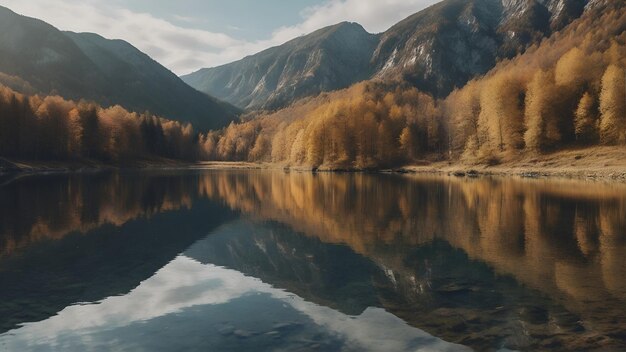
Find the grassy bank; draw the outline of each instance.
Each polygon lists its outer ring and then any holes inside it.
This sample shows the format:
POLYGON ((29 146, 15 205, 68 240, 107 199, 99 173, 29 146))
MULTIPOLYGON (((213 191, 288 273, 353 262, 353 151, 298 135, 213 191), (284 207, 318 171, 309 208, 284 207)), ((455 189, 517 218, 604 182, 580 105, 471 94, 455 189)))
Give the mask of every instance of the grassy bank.
POLYGON ((567 150, 538 156, 520 156, 512 160, 496 165, 490 165, 467 163, 435 162, 417 166, 413 164, 401 169, 405 171, 419 173, 445 173, 459 176, 486 175, 507 175, 527 177, 557 177, 587 179, 604 179, 617 180, 626 182, 626 147, 593 147, 591 148, 567 150))

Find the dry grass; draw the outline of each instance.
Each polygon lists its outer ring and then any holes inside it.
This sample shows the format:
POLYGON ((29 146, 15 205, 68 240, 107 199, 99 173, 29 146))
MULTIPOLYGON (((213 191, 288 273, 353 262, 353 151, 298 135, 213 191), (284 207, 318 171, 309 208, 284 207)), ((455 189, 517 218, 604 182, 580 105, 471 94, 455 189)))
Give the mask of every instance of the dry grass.
POLYGON ((515 175, 529 177, 557 177, 578 178, 626 180, 626 147, 622 146, 616 147, 610 147, 602 146, 577 149, 566 150, 548 154, 538 155, 521 155, 509 161, 496 165, 490 166, 482 164, 439 162, 421 166, 411 165, 402 169, 412 172, 429 172, 467 174, 471 169, 479 174, 504 175, 515 175))

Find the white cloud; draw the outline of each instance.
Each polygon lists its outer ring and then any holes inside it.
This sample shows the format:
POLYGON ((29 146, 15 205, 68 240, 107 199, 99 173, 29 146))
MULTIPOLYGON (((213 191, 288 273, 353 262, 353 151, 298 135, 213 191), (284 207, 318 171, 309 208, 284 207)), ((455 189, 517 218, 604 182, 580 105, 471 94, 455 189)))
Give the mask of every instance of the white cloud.
MULTIPOLYGON (((21 14, 41 19, 63 30, 79 32, 93 32, 109 38, 126 40, 178 74, 185 74, 203 67, 210 67, 230 62, 313 31, 322 27, 344 21, 358 22, 371 32, 381 32, 400 20, 438 0, 328 0, 320 5, 303 10, 301 23, 297 25, 277 28, 269 39, 257 41, 250 41, 234 38, 226 34, 182 27, 146 13, 133 12, 127 9, 115 7, 105 1, 51 0, 0 0, 0 5, 6 6, 21 14)), ((174 17, 183 22, 189 22, 190 18, 174 17)))
POLYGON ((296 34, 308 33, 322 27, 338 23, 344 21, 357 22, 370 32, 377 33, 384 31, 394 24, 422 9, 441 0, 329 0, 318 6, 315 6, 305 9, 302 14, 304 20, 301 24, 291 27, 283 28, 277 31, 274 36, 287 38, 296 34))
POLYGON ((177 20, 182 22, 193 23, 201 22, 201 20, 197 18, 185 16, 177 15, 173 15, 173 18, 177 20))

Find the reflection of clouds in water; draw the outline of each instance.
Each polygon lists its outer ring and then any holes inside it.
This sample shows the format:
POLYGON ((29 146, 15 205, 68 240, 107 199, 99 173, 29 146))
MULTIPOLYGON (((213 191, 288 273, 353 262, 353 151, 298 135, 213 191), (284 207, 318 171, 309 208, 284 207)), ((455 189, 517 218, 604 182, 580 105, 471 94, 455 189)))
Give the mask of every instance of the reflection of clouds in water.
POLYGON ((179 312, 193 306, 226 304, 238 298, 255 293, 263 293, 286 304, 303 313, 322 328, 335 335, 341 336, 350 347, 362 350, 391 351, 449 351, 464 350, 464 347, 448 343, 410 326, 400 319, 379 308, 370 308, 357 317, 351 317, 329 308, 313 304, 285 291, 274 288, 255 278, 247 277, 236 271, 210 265, 204 265, 184 256, 179 256, 127 295, 108 298, 96 304, 69 306, 55 316, 43 321, 29 324, 0 336, 0 346, 9 350, 22 350, 45 344, 58 347, 60 336, 84 340, 99 333, 179 312))
POLYGON ((341 313, 325 307, 314 305, 299 299, 292 306, 306 314, 318 324, 329 330, 344 335, 348 341, 359 345, 358 348, 362 350, 393 351, 468 351, 471 349, 462 346, 449 343, 410 326, 400 319, 380 308, 368 308, 360 315, 354 319, 341 313))

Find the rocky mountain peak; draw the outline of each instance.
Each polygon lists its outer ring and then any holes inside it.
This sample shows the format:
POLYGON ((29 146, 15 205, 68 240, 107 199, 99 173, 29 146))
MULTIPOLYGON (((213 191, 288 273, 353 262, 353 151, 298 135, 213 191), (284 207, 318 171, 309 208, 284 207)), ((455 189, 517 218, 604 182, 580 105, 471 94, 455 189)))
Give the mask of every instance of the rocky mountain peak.
POLYGON ((200 90, 217 96, 236 105, 250 109, 284 107, 298 98, 314 95, 324 91, 346 87, 363 79, 406 80, 421 90, 437 96, 445 96, 456 87, 462 86, 471 79, 487 72, 500 60, 513 57, 580 17, 589 0, 444 0, 406 18, 379 35, 368 34, 359 24, 346 22, 325 28, 234 63, 216 68, 203 70, 184 77, 186 82, 200 90))

